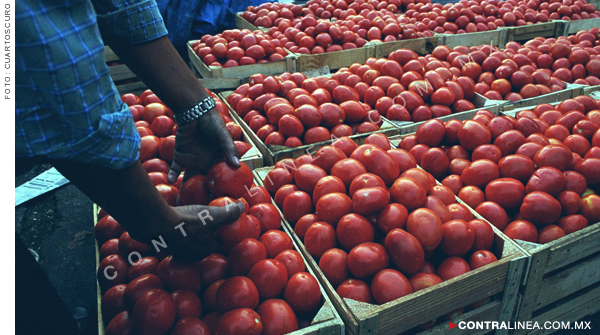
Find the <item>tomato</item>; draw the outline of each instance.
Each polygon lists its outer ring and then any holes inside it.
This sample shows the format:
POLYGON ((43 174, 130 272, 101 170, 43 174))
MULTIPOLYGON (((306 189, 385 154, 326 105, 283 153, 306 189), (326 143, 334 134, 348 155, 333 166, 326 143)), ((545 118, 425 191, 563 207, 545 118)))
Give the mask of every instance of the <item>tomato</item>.
POLYGON ((445 259, 439 266, 437 270, 437 274, 441 279, 445 281, 461 275, 470 271, 471 270, 468 263, 463 259, 456 256, 452 256, 445 259))
POLYGON ((384 188, 385 184, 383 180, 378 176, 370 173, 364 173, 355 177, 352 181, 349 188, 349 195, 352 197, 359 189, 379 187, 384 188))
POLYGON ((520 206, 525 195, 525 188, 521 182, 512 178, 499 178, 489 183, 485 189, 485 193, 487 201, 491 201, 496 203, 501 206, 506 210, 511 210, 516 209, 520 206))
POLYGON ((201 302, 197 295, 193 292, 186 290, 176 290, 171 293, 171 297, 175 303, 176 311, 176 319, 181 319, 189 317, 194 317, 199 318, 202 313, 202 309, 201 302))
POLYGON ((416 168, 412 168, 402 173, 401 177, 411 178, 416 181, 424 187, 427 193, 430 191, 432 187, 436 185, 436 181, 434 177, 429 173, 421 169, 416 168))
POLYGON ((322 296, 319 285, 314 276, 306 272, 300 272, 293 275, 289 280, 284 290, 283 298, 295 312, 301 314, 310 313, 316 310, 320 305, 322 296))
POLYGON ((600 196, 593 194, 589 194, 581 198, 581 205, 580 214, 584 216, 589 222, 600 222, 600 196))
POLYGON ((253 185, 244 195, 243 198, 247 201, 249 206, 251 207, 258 204, 271 204, 271 197, 269 193, 265 187, 253 185))
POLYGON ((280 299, 270 299, 265 301, 258 307, 257 312, 261 319, 263 326, 263 335, 275 335, 291 333, 299 329, 298 321, 294 312, 288 303, 280 299))
POLYGON ((443 237, 441 243, 441 249, 446 255, 453 256, 463 256, 471 249, 474 242, 474 232, 465 220, 452 220, 443 224, 442 228, 443 230, 443 237))
POLYGON ((416 133, 417 139, 420 144, 424 144, 430 147, 438 147, 442 142, 444 138, 445 134, 445 127, 443 122, 437 119, 427 121, 418 127, 416 133))
POLYGON ((353 140, 348 137, 344 136, 344 137, 339 138, 332 143, 331 146, 338 148, 344 152, 347 157, 349 157, 352 153, 358 146, 353 140))
POLYGON ((376 223, 381 232, 387 234, 396 228, 405 229, 406 221, 408 217, 408 210, 402 205, 397 203, 389 204, 380 211, 377 217, 376 223))
POLYGON ((282 263, 286 267, 288 279, 292 277, 296 273, 305 271, 305 266, 304 261, 301 255, 297 251, 288 249, 283 251, 276 256, 275 259, 282 263))
POLYGON ((484 144, 489 144, 491 140, 491 133, 487 127, 475 121, 467 120, 461 126, 458 130, 457 136, 460 143, 464 148, 470 151, 474 150, 478 146, 484 144))
POLYGON ((352 249, 356 246, 362 243, 374 241, 374 230, 370 222, 361 215, 352 213, 343 216, 339 221, 336 228, 336 234, 337 240, 342 247, 343 248, 348 251, 352 249))
POLYGON ((248 277, 236 276, 228 279, 222 284, 221 284, 216 293, 217 303, 219 310, 224 313, 239 308, 250 308, 254 309, 258 306, 259 296, 257 288, 253 282, 248 277))
POLYGON ((270 203, 264 203, 260 204, 257 204, 251 207, 248 213, 260 221, 261 233, 274 229, 279 229, 281 225, 281 217, 276 207, 270 203))
POLYGON ((118 245, 119 239, 111 239, 102 244, 102 245, 99 252, 99 259, 103 259, 110 255, 115 254, 119 254, 118 245))
POLYGON ((471 186, 466 186, 461 189, 458 195, 459 198, 472 208, 478 207, 477 206, 486 200, 485 194, 482 190, 475 186, 469 185, 471 186))
POLYGON ((201 286, 199 270, 190 264, 180 261, 172 256, 168 256, 159 263, 157 270, 157 275, 163 282, 168 289, 172 290, 183 289, 192 291, 196 293, 200 291, 201 286))
POLYGON ((228 196, 235 198, 241 198, 244 194, 251 186, 253 182, 253 176, 251 171, 245 163, 241 162, 241 167, 235 170, 228 166, 226 162, 223 161, 216 164, 210 169, 207 175, 208 183, 207 185, 210 191, 217 197, 228 196))
POLYGON ((358 245, 353 248, 348 255, 348 267, 350 272, 357 278, 365 278, 370 277, 382 269, 388 266, 389 262, 389 257, 384 247, 379 244, 371 242, 367 242, 358 245))
POLYGON ((467 222, 467 223, 474 234, 474 241, 472 246, 471 251, 484 250, 490 250, 493 246, 495 235, 491 225, 483 220, 478 219, 474 219, 467 222))
POLYGON ((207 205, 210 201, 210 193, 207 187, 207 177, 200 175, 195 175, 187 180, 182 186, 179 192, 179 198, 182 205, 190 205, 194 204, 203 205, 207 205))
POLYGON ((409 281, 414 292, 436 285, 443 281, 436 275, 434 273, 418 272, 409 278, 409 281))
POLYGON ((548 243, 550 242, 558 239, 565 236, 565 231, 564 233, 563 229, 556 225, 551 224, 551 225, 544 226, 539 232, 538 237, 537 243, 542 244, 548 243))
POLYGON ((339 161, 343 160, 347 158, 343 151, 337 148, 331 146, 327 146, 318 150, 316 154, 312 164, 313 164, 321 168, 328 174, 331 172, 333 166, 339 161))
POLYGON ((209 326, 204 322, 195 317, 189 317, 183 318, 178 320, 173 327, 171 335, 191 335, 189 334, 198 335, 207 335, 211 333, 209 326))
POLYGON ((385 269, 378 272, 373 278, 371 284, 371 292, 376 303, 383 304, 397 299, 413 292, 411 285, 407 278, 401 273, 392 269, 385 269))
POLYGON ((420 269, 424 262, 424 251, 419 241, 412 235, 402 229, 396 228, 388 233, 385 239, 385 247, 395 267, 404 274, 414 274, 420 269))
POLYGON ((577 214, 573 214, 575 215, 571 215, 563 217, 558 220, 557 224, 564 232, 567 235, 576 231, 588 227, 588 221, 583 215, 577 214))
POLYGON ((261 300, 264 300, 274 298, 280 295, 283 291, 288 279, 288 276, 286 268, 282 263, 274 259, 264 259, 254 265, 248 274, 248 278, 252 280, 256 286, 261 300))
POLYGON ((452 215, 452 219, 460 219, 465 221, 469 221, 473 219, 473 215, 470 211, 465 205, 459 203, 455 203, 447 206, 449 210, 452 215))
POLYGON ((316 185, 319 180, 328 174, 321 168, 315 165, 311 164, 306 164, 299 167, 296 171, 294 175, 294 179, 299 189, 308 193, 312 194, 316 185))
POLYGON ((262 242, 252 238, 246 238, 232 248, 229 254, 227 261, 228 269, 231 274, 235 276, 246 275, 256 263, 267 258, 267 251, 262 242))
POLYGON ((488 159, 493 161, 497 164, 503 155, 501 150, 495 145, 485 144, 477 147, 473 152, 471 158, 473 162, 480 159, 488 159))
POLYGON ((426 151, 422 156, 420 162, 421 167, 426 171, 430 173, 435 177, 440 179, 446 176, 447 171, 450 164, 449 160, 446 154, 442 149, 438 148, 431 148, 426 151))
POLYGON ((492 253, 490 251, 484 250, 481 250, 474 252, 471 256, 469 260, 469 265, 472 270, 473 270, 486 265, 494 262, 497 261, 497 257, 492 253))
POLYGON ((330 193, 321 197, 316 204, 316 212, 318 220, 321 221, 326 222, 334 226, 336 226, 341 218, 352 211, 353 203, 351 198, 344 193, 330 193))
POLYGON ((122 284, 127 282, 127 274, 129 266, 126 260, 122 256, 118 255, 109 255, 101 261, 98 267, 97 274, 98 283, 103 290, 104 291, 111 287, 115 285, 122 284))
POLYGON ((312 201, 310 197, 306 192, 300 191, 294 191, 287 196, 283 202, 282 209, 285 219, 293 225, 304 215, 312 213, 312 201))
POLYGON ((558 145, 548 145, 539 150, 535 155, 533 159, 539 168, 548 166, 556 168, 561 171, 568 170, 571 166, 572 158, 572 154, 568 148, 564 146, 558 145))
POLYGON ((524 220, 530 221, 535 224, 544 225, 550 224, 555 222, 560 218, 561 210, 561 205, 557 200, 547 193, 538 191, 534 191, 526 195, 520 209, 520 213, 524 220))
POLYGON ((355 191, 352 197, 352 211, 355 213, 366 216, 376 214, 384 208, 390 201, 390 195, 386 189, 379 187, 375 187, 373 188, 365 188, 355 191))
POLYGON ((538 232, 536 227, 531 222, 523 220, 518 220, 510 223, 503 231, 505 235, 513 239, 517 239, 533 243, 536 243, 538 238, 538 232))
MULTIPOLYGON (((148 255, 150 253, 151 247, 147 245, 140 242, 134 240, 130 237, 128 232, 124 232, 119 239, 118 247, 119 253, 125 258, 132 257, 135 262, 138 258, 130 254, 133 254, 139 257, 139 255, 144 256, 148 255)), ((131 259, 129 263, 132 263, 131 259)))
POLYGON ((249 308, 239 308, 227 312, 219 317, 213 330, 215 334, 224 335, 259 335, 262 333, 263 329, 261 318, 255 311, 249 308))
POLYGON ((377 148, 370 148, 365 150, 360 160, 363 164, 369 173, 372 173, 377 175, 389 186, 397 179, 400 173, 399 165, 393 157, 384 150, 377 148))
POLYGON ((348 264, 348 255, 345 251, 340 249, 335 248, 327 251, 323 254, 319 261, 319 267, 327 279, 333 287, 337 287, 339 285, 347 279, 349 275, 348 264))
POLYGON ((575 167, 574 170, 584 176, 587 182, 588 186, 600 184, 600 158, 587 158, 578 163, 575 167))
POLYGON ((159 289, 151 289, 142 294, 138 299, 133 309, 132 318, 135 330, 141 334, 166 334, 174 323, 176 315, 176 309, 174 301, 166 291, 159 289))
POLYGON ((298 191, 298 189, 296 185, 288 184, 289 185, 284 185, 279 188, 276 192, 273 198, 276 204, 279 208, 283 208, 283 203, 286 197, 290 194, 296 191, 298 191))
POLYGON ((336 291, 341 298, 346 298, 367 303, 372 303, 373 301, 369 285, 362 280, 354 279, 348 279, 342 283, 337 287, 336 291))
POLYGON ((123 284, 119 284, 112 287, 102 296, 101 304, 102 312, 103 317, 108 320, 112 320, 116 316, 122 312, 126 310, 126 307, 123 295, 127 285, 123 284))
POLYGON ((218 280, 226 278, 228 274, 228 261, 226 257, 219 254, 213 253, 202 260, 196 263, 196 268, 197 266, 199 272, 202 285, 208 286, 218 280))
POLYGON ((536 169, 535 164, 532 159, 523 155, 518 154, 514 155, 510 155, 503 158, 498 162, 498 167, 500 171, 500 176, 507 178, 513 178, 518 180, 524 183, 528 181, 536 169))
POLYGON ((426 200, 426 190, 420 183, 411 178, 406 178, 402 177, 395 180, 395 181, 390 189, 390 195, 393 202, 398 203, 406 207, 410 211, 414 210, 423 206, 426 200))
POLYGON ((327 223, 323 222, 314 222, 308 229, 304 237, 304 243, 307 250, 311 255, 317 259, 321 257, 324 252, 332 248, 335 248, 337 243, 336 238, 335 228, 331 225, 327 223))
POLYGON ((486 159, 480 159, 482 160, 475 161, 468 165, 461 173, 461 177, 465 185, 472 185, 476 186, 481 189, 485 189, 488 183, 494 180, 499 178, 500 174, 499 169, 497 164, 490 160, 486 159))
POLYGON ((498 204, 490 201, 487 201, 482 203, 475 208, 475 211, 497 228, 503 230, 510 221, 507 213, 505 209, 498 204))
POLYGON ((113 318, 111 320, 108 324, 105 330, 105 334, 109 335, 134 334, 133 322, 129 311, 123 311, 113 318))

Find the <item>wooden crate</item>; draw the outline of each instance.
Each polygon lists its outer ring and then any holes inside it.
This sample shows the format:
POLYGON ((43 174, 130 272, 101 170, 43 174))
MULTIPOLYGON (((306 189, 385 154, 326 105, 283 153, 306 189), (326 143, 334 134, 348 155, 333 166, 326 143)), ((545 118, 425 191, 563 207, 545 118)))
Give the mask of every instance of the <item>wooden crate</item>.
POLYGON ((564 21, 552 21, 550 22, 533 24, 517 27, 507 27, 507 41, 513 41, 524 42, 535 38, 536 37, 546 37, 546 38, 562 36, 564 33, 564 21))
POLYGON ((332 70, 335 70, 343 67, 347 67, 354 63, 364 64, 367 59, 375 56, 375 45, 368 43, 366 45, 360 48, 317 54, 308 55, 300 54, 295 54, 296 58, 296 71, 301 72, 327 66, 332 70))
POLYGON ((595 85, 597 86, 584 86, 582 90, 582 94, 586 95, 590 95, 595 97, 595 99, 600 99, 600 95, 596 92, 599 92, 600 90, 600 85, 595 85))
MULTIPOLYGON (((246 122, 241 119, 237 113, 227 102, 227 97, 234 92, 230 91, 218 93, 220 99, 228 106, 231 116, 250 136, 262 154, 263 154, 265 166, 270 166, 283 159, 288 158, 295 158, 308 153, 314 153, 321 147, 331 144, 334 140, 325 141, 308 145, 304 145, 299 147, 293 148, 282 146, 273 146, 269 147, 265 145, 263 141, 259 139, 255 132, 250 129, 246 122)), ((389 136, 399 134, 401 130, 388 120, 382 117, 383 123, 378 131, 350 136, 350 138, 358 138, 375 133, 383 133, 389 136)))
MULTIPOLYGON (((501 107, 502 112, 509 113, 516 110, 520 110, 526 107, 534 107, 539 104, 546 103, 551 103, 561 102, 567 99, 570 99, 583 94, 583 89, 587 86, 583 85, 565 83, 567 87, 563 90, 558 91, 543 95, 514 102, 506 101, 501 107)), ((489 100, 492 101, 499 101, 497 100, 489 100)))
MULTIPOLYGON (((328 296, 323 286, 319 285, 323 298, 324 302, 321 308, 313 319, 310 326, 304 328, 288 334, 290 335, 344 335, 344 325, 340 316, 337 312, 332 301, 328 296)), ((99 285, 97 283, 97 302, 98 324, 98 335, 105 335, 105 328, 110 320, 104 321, 102 316, 101 303, 102 293, 99 285)), ((96 225, 100 209, 95 203, 93 206, 93 215, 94 225, 96 225)), ((96 270, 100 264, 99 255, 99 250, 100 246, 95 241, 96 253, 96 270)), ((317 278, 317 276, 310 266, 307 266, 307 271, 317 278)), ((291 236, 289 229, 282 224, 282 230, 291 236)), ((295 249, 300 251, 299 247, 293 239, 295 249)), ((308 260, 304 259, 306 265, 308 260)))
POLYGON ((252 139, 251 135, 240 125, 240 127, 242 130, 242 140, 247 143, 251 145, 251 149, 246 152, 241 158, 240 156, 240 161, 244 163, 252 170, 258 168, 263 167, 264 163, 264 158, 262 154, 252 139))
POLYGON ((278 75, 285 72, 296 72, 296 68, 295 55, 290 53, 283 60, 258 64, 244 65, 231 68, 227 68, 211 66, 207 66, 198 56, 193 50, 190 42, 187 43, 188 53, 192 65, 204 80, 201 81, 205 87, 213 90, 234 89, 246 82, 249 77, 254 74, 259 73, 266 75, 278 75))
POLYGON ((467 47, 483 45, 489 45, 501 48, 503 49, 508 40, 508 29, 504 27, 499 27, 498 29, 490 31, 472 33, 458 34, 447 34, 445 37, 445 42, 444 44, 451 48, 458 46, 467 46, 467 47))
MULTIPOLYGON (((444 122, 452 119, 465 120, 469 119, 474 116, 477 111, 482 110, 488 110, 495 115, 500 115, 502 108, 507 102, 504 101, 490 100, 476 93, 473 103, 476 107, 475 109, 459 113, 456 113, 437 118, 444 122)), ((419 126, 428 121, 417 122, 388 120, 400 129, 400 134, 414 133, 419 126)))
POLYGON ((394 51, 400 49, 409 49, 414 51, 420 55, 425 55, 431 53, 436 46, 445 44, 446 35, 436 34, 432 37, 428 37, 404 40, 389 42, 375 42, 375 53, 374 57, 378 58, 382 58, 386 57, 394 51))
POLYGON ((111 48, 105 45, 104 54, 105 61, 109 67, 109 73, 120 95, 127 93, 132 93, 139 95, 148 88, 146 86, 125 64, 121 64, 118 57, 111 48))
POLYGON ((587 19, 568 21, 563 21, 564 27, 564 36, 568 36, 576 33, 582 30, 588 30, 595 27, 600 27, 600 18, 591 18, 587 19))
MULTIPOLYGON (((459 308, 496 295, 502 295, 502 300, 495 300, 452 320, 455 324, 461 321, 511 321, 515 304, 518 299, 518 290, 527 261, 527 257, 520 247, 494 228, 496 237, 493 251, 499 260, 492 264, 475 270, 432 287, 416 292, 383 305, 374 305, 341 298, 320 269, 317 263, 307 250, 288 222, 284 220, 292 236, 329 295, 345 323, 348 334, 399 334, 451 312, 459 308)), ((445 334, 449 332, 450 320, 439 324, 434 327, 418 334, 445 334)), ((266 175, 273 167, 265 167, 254 171, 256 178, 262 183, 266 175)), ((455 328, 453 334, 489 334, 491 330, 477 332, 455 328)))
POLYGON ((252 31, 259 30, 259 28, 241 17, 241 12, 235 14, 235 27, 239 29, 247 29, 252 31))

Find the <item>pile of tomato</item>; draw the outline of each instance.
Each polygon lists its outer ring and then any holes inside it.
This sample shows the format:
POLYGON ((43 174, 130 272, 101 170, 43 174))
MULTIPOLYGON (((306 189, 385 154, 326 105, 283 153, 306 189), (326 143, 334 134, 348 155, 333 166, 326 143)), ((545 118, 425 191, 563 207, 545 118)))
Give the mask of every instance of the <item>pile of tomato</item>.
POLYGON ((370 134, 360 146, 347 137, 343 137, 318 150, 314 157, 307 154, 294 159, 283 159, 264 177, 264 185, 308 251, 317 262, 324 275, 341 297, 368 303, 383 304, 466 273, 472 270, 497 261, 497 257, 491 251, 495 235, 492 226, 483 220, 475 218, 467 206, 458 203, 453 191, 448 186, 438 185, 431 174, 417 167, 417 160, 406 150, 393 148, 385 134, 370 134))
POLYGON ((600 102, 588 96, 580 96, 573 99, 568 99, 557 105, 541 104, 532 109, 518 112, 515 118, 507 116, 495 116, 487 111, 478 111, 473 119, 463 122, 451 120, 444 123, 438 120, 429 120, 419 127, 415 135, 406 136, 398 146, 411 153, 421 167, 433 175, 478 213, 511 238, 536 243, 544 244, 584 228, 600 221, 600 196, 595 194, 600 188, 600 102))

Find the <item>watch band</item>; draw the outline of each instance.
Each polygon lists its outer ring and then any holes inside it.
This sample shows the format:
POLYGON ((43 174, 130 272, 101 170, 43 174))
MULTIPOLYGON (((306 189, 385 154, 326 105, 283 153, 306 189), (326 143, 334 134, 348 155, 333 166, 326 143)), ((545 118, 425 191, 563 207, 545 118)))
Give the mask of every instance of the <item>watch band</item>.
POLYGON ((176 122, 178 126, 182 126, 187 124, 199 118, 206 113, 217 106, 213 98, 214 97, 209 96, 198 104, 190 109, 184 112, 175 115, 174 117, 176 122))

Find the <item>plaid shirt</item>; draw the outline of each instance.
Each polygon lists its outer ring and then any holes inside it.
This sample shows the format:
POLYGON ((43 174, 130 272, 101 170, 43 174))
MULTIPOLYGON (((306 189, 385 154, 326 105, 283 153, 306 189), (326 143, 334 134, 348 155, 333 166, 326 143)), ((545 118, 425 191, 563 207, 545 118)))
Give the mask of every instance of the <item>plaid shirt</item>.
POLYGON ((93 164, 114 169, 126 168, 137 160, 141 141, 128 108, 122 101, 109 75, 109 70, 103 58, 104 41, 110 45, 129 45, 150 41, 168 34, 154 0, 77 0, 52 1, 48 0, 16 0, 16 120, 15 124, 17 157, 46 156, 55 159, 63 159, 93 164))

